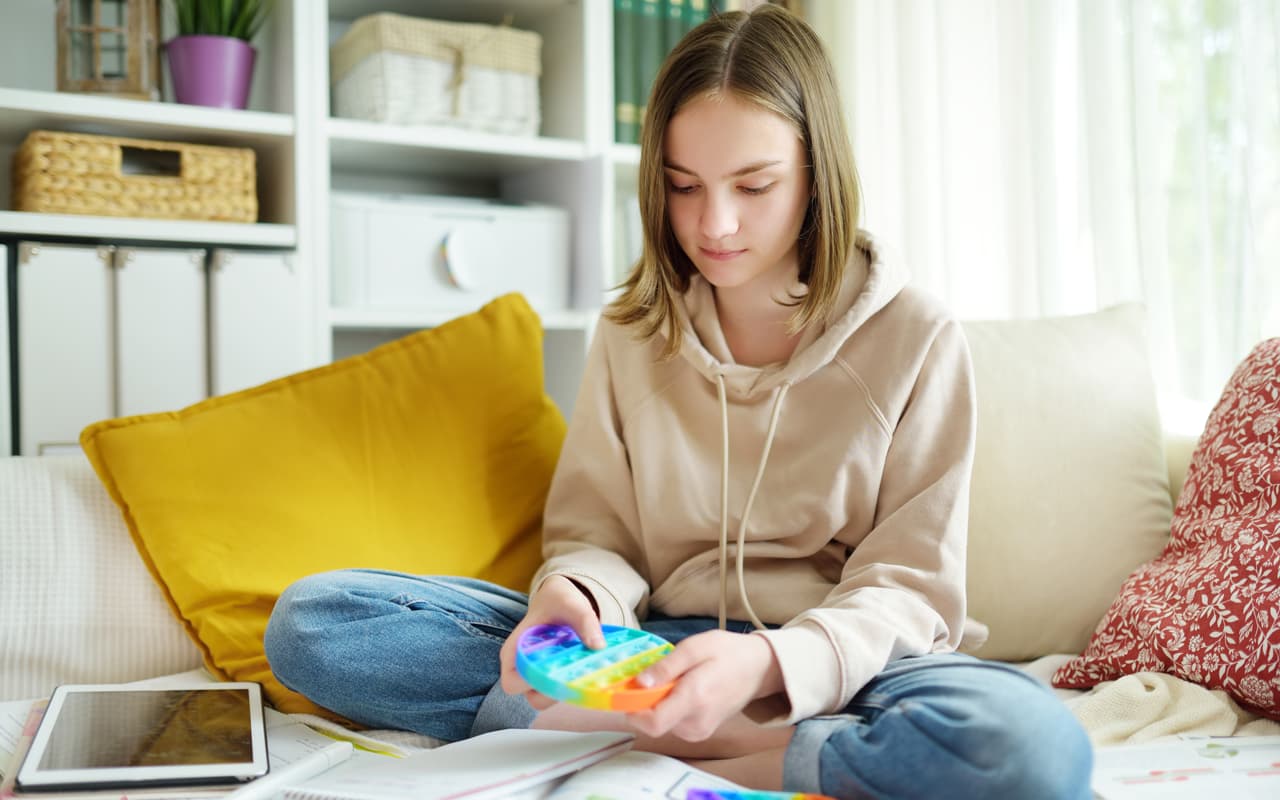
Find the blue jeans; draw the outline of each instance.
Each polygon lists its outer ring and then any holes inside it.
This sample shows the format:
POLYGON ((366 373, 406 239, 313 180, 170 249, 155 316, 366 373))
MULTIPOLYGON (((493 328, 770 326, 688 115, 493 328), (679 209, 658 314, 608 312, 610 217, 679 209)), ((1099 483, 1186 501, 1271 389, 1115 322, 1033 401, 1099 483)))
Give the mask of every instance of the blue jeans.
MULTIPOLYGON (((265 650, 274 674, 285 686, 350 719, 373 727, 411 730, 451 742, 499 728, 528 727, 536 713, 521 696, 509 696, 499 688, 499 648, 527 610, 527 595, 477 580, 451 577, 422 577, 367 569, 316 574, 291 585, 279 599, 266 630, 265 650)), ((907 657, 892 662, 856 695, 842 713, 799 722, 784 760, 784 785, 788 791, 820 793, 840 798, 1090 798, 1091 746, 1081 726, 1044 685, 1012 667, 956 654, 907 657)), ((674 642, 717 626, 713 618, 655 618, 643 622, 643 628, 674 642)), ((729 629, 747 632, 751 625, 735 621, 729 629)))

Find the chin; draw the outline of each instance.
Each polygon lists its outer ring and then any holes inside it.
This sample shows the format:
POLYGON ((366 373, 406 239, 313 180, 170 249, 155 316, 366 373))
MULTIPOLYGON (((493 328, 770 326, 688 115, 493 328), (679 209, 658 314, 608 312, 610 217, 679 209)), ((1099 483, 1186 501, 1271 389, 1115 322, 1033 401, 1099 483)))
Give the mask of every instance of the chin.
POLYGON ((744 266, 729 266, 722 264, 715 264, 705 265, 694 262, 697 270, 707 282, 717 289, 734 289, 747 285, 760 275, 744 266))
POLYGON ((719 287, 729 287, 739 285, 750 279, 754 273, 749 263, 742 259, 735 259, 729 262, 716 261, 702 258, 691 259, 699 273, 710 283, 719 287))
POLYGON ((724 271, 712 269, 705 269, 698 266, 698 271, 705 280, 714 287, 720 289, 728 289, 737 287, 743 283, 739 276, 728 274, 724 271))

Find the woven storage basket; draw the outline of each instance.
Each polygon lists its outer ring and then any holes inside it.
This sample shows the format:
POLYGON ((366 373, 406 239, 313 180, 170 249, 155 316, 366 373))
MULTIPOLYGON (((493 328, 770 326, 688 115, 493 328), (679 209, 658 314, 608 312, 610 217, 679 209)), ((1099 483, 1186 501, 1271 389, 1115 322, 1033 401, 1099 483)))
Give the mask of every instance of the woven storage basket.
POLYGON ((247 148, 229 148, 62 132, 32 131, 15 153, 12 172, 14 209, 20 211, 129 217, 255 222, 258 216, 254 151, 247 148), (132 163, 158 163, 165 174, 127 174, 132 163))
POLYGON ((331 49, 330 60, 335 116, 409 125, 446 125, 518 135, 537 135, 540 123, 539 91, 541 35, 504 26, 439 21, 379 12, 359 19, 331 49))

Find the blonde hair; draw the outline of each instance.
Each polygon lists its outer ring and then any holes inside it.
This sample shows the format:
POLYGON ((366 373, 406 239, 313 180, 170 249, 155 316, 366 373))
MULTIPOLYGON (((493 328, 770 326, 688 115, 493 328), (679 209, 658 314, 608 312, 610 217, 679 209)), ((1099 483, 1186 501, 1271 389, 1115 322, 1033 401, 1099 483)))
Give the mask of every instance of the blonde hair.
POLYGON ((641 257, 621 286, 622 294, 605 309, 603 316, 622 325, 635 325, 645 341, 665 329, 667 343, 662 354, 669 359, 679 351, 682 335, 676 309, 696 269, 676 240, 667 215, 663 149, 665 131, 671 119, 687 102, 710 95, 730 94, 789 120, 801 136, 810 165, 811 195, 799 242, 800 280, 808 286, 803 298, 791 298, 796 310, 788 324, 792 333, 831 312, 856 235, 859 207, 858 180, 832 67, 820 39, 806 23, 775 4, 764 4, 749 12, 732 12, 715 15, 688 33, 666 59, 655 80, 642 128, 638 189, 644 239, 641 257))

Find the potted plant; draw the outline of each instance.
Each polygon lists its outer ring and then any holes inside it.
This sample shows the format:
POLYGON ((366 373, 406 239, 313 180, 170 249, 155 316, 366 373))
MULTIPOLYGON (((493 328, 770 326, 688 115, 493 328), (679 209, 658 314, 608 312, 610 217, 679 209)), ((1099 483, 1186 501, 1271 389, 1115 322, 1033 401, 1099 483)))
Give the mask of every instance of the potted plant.
POLYGON ((165 44, 175 100, 180 103, 238 109, 247 108, 256 52, 251 42, 271 12, 275 0, 170 0, 176 16, 178 35, 165 44))

